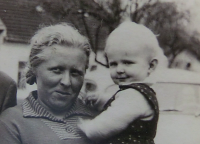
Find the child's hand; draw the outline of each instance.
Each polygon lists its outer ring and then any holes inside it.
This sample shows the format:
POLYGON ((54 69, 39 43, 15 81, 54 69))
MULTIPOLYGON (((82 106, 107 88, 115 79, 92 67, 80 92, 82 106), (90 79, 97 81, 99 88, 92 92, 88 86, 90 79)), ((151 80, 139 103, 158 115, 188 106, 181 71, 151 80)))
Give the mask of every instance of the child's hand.
POLYGON ((102 111, 104 108, 104 106, 109 99, 114 95, 117 90, 119 90, 118 86, 117 85, 113 85, 104 91, 98 92, 100 91, 93 92, 89 92, 82 97, 82 100, 84 103, 85 104, 92 108, 94 108, 100 111, 102 111))
POLYGON ((83 100, 84 104, 85 104, 91 108, 93 108, 99 111, 102 111, 105 104, 107 100, 107 96, 108 97, 105 93, 103 94, 101 94, 96 92, 94 93, 88 93, 87 96, 85 96, 83 100), (106 100, 105 98, 106 96, 106 100))
POLYGON ((99 98, 99 94, 97 93, 88 93, 87 96, 86 95, 83 99, 84 104, 85 104, 90 107, 92 108, 96 108, 97 102, 99 98))

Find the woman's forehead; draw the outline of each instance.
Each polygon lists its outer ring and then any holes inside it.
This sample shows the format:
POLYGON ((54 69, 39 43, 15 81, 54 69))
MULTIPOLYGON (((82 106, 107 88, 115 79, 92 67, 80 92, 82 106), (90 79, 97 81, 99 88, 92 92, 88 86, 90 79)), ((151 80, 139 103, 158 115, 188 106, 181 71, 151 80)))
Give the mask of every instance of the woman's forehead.
POLYGON ((61 55, 63 54, 74 53, 78 55, 78 54, 83 55, 81 54, 85 52, 80 48, 76 47, 72 47, 63 45, 53 45, 48 47, 47 47, 43 50, 43 54, 46 55, 54 56, 52 55, 56 54, 61 55))
POLYGON ((50 47, 44 49, 43 52, 38 56, 44 59, 46 61, 48 61, 52 59, 57 61, 61 59, 64 61, 71 61, 73 59, 75 61, 82 61, 86 63, 87 57, 85 53, 82 49, 78 48, 63 46, 58 45, 54 45, 50 47))

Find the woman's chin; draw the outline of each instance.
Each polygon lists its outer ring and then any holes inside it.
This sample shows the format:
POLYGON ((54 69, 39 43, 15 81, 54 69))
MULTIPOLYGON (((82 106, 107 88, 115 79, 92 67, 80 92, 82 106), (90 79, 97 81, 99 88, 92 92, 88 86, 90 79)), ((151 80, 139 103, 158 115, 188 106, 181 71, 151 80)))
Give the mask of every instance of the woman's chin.
POLYGON ((57 100, 56 101, 52 101, 50 105, 51 109, 54 109, 54 111, 65 111, 71 108, 71 107, 74 102, 70 102, 65 100, 66 101, 57 100))

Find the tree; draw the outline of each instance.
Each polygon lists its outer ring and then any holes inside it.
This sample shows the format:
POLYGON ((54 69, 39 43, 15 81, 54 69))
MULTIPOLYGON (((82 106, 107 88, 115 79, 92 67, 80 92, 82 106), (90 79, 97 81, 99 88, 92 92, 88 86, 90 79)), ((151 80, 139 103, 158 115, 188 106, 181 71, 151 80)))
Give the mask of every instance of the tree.
POLYGON ((165 54, 172 62, 176 55, 184 49, 187 48, 191 48, 186 46, 191 42, 187 40, 191 37, 185 29, 184 25, 183 24, 184 22, 188 23, 190 19, 190 15, 189 11, 181 12, 178 11, 175 3, 171 2, 160 2, 158 1, 153 4, 149 4, 149 3, 146 4, 142 7, 133 12, 131 16, 132 21, 134 21, 137 23, 141 23, 143 24, 152 30, 157 36, 160 45, 163 49, 165 54))
POLYGON ((109 26, 111 31, 122 21, 124 15, 121 14, 125 13, 130 17, 131 21, 138 23, 143 24, 153 31, 155 35, 157 35, 158 40, 161 47, 164 51, 165 55, 168 57, 170 65, 176 56, 182 51, 186 49, 200 60, 200 54, 199 50, 200 42, 198 38, 200 36, 198 32, 194 32, 190 33, 186 30, 189 25, 191 15, 189 10, 185 11, 179 11, 175 2, 161 2, 158 0, 129 0, 128 4, 122 8, 122 1, 112 1, 111 4, 107 1, 105 2, 106 8, 114 15, 109 15, 114 18, 117 13, 118 15, 116 20, 113 18, 108 18, 112 21, 106 24, 114 23, 113 27, 109 26))
POLYGON ((105 42, 108 35, 120 22, 121 18, 120 14, 124 11, 120 8, 121 1, 119 0, 115 0, 115 2, 114 3, 110 3, 109 8, 111 8, 111 12, 102 5, 92 0, 59 0, 55 1, 51 0, 41 0, 43 1, 38 1, 40 6, 43 10, 40 14, 46 18, 48 17, 51 24, 61 22, 68 22, 73 24, 79 31, 81 33, 89 38, 91 46, 95 54, 97 50, 103 50, 105 46, 105 42))
POLYGON ((178 53, 185 49, 194 49, 191 51, 197 51, 197 48, 192 48, 188 46, 192 43, 198 43, 198 40, 194 37, 198 36, 197 32, 192 38, 185 30, 184 23, 188 23, 190 19, 190 15, 189 11, 182 12, 178 11, 175 3, 171 2, 161 2, 158 0, 127 0, 127 3, 125 4, 124 0, 64 0, 59 0, 55 1, 51 0, 40 0, 40 4, 46 12, 42 14, 46 17, 49 17, 52 23, 62 22, 63 21, 72 23, 80 32, 88 37, 90 41, 93 50, 96 52, 99 50, 103 50, 105 46, 105 42, 108 34, 114 29, 123 21, 125 17, 129 16, 132 21, 143 24, 149 28, 158 36, 158 40, 160 45, 163 49, 166 56, 172 61, 178 53))

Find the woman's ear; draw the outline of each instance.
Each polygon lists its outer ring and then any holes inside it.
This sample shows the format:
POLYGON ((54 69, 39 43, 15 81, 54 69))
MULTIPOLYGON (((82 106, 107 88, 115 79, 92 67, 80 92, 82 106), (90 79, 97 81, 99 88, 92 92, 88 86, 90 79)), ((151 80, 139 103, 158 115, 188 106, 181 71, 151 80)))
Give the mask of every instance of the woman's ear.
POLYGON ((37 70, 33 69, 31 71, 34 76, 36 76, 36 71, 37 70))
POLYGON ((151 62, 149 64, 149 73, 150 73, 156 69, 158 62, 158 60, 156 59, 155 59, 151 60, 151 62))

